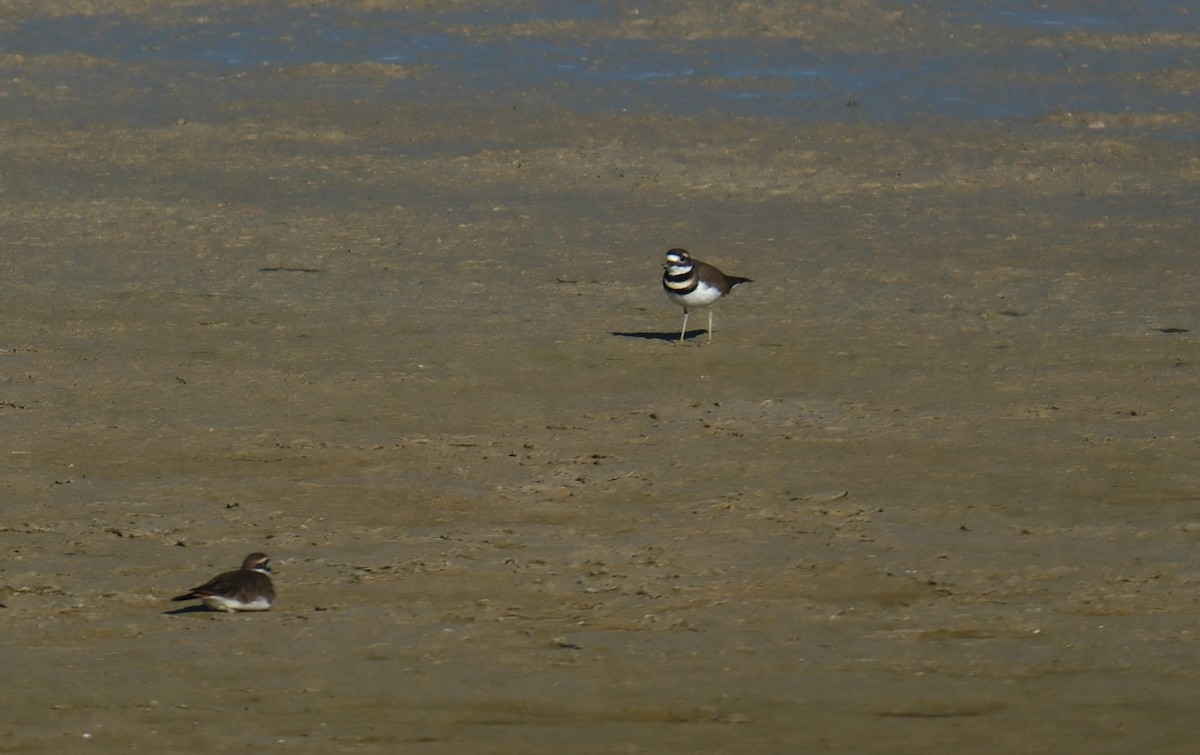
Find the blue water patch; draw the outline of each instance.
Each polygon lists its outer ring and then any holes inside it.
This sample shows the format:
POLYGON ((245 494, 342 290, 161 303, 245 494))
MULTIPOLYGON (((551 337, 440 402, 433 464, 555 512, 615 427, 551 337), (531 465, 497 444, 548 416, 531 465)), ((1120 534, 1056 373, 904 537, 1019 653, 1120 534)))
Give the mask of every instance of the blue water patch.
MULTIPOLYGON (((969 46, 854 52, 825 49, 809 40, 735 36, 695 39, 606 35, 629 11, 618 2, 567 2, 560 0, 509 8, 498 6, 466 11, 388 10, 359 11, 349 7, 298 8, 257 5, 228 9, 192 8, 164 24, 116 14, 29 19, 0 32, 0 50, 27 55, 76 52, 121 65, 142 65, 141 74, 165 86, 173 77, 222 76, 234 71, 316 64, 376 63, 412 67, 419 75, 398 78, 371 92, 376 97, 435 99, 449 92, 460 98, 542 100, 561 106, 594 109, 645 109, 683 114, 716 110, 740 117, 899 119, 934 117, 980 120, 1035 118, 1058 110, 1174 110, 1191 106, 1184 95, 1140 86, 1134 73, 1192 66, 1187 48, 1116 50, 1076 46, 1068 56, 1046 44, 990 49, 969 46)), ((1169 3, 1065 5, 1006 0, 968 5, 920 3, 920 12, 951 24, 1037 30, 1037 34, 1077 31, 1179 30, 1180 19, 1198 23, 1169 3)), ((346 85, 346 96, 361 96, 362 89, 346 85)))
POLYGON ((1135 3, 1124 0, 1090 0, 1085 3, 1061 2, 1057 3, 1023 0, 994 0, 990 2, 947 4, 948 17, 970 22, 1027 28, 1049 32, 1079 31, 1116 33, 1195 32, 1200 23, 1194 8, 1174 0, 1141 0, 1135 3))

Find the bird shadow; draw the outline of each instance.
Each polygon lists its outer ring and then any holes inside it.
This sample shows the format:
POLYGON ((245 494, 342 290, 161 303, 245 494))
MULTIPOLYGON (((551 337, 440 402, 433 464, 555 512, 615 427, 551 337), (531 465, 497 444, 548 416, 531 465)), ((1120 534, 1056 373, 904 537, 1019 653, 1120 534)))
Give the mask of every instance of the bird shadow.
POLYGON ((194 604, 175 609, 164 611, 163 615, 184 615, 196 613, 212 613, 213 610, 202 604, 194 604))
MULTIPOLYGON (((678 331, 666 332, 624 332, 614 331, 609 334, 617 337, 636 338, 647 340, 658 340, 675 342, 681 339, 678 331)), ((685 332, 683 338, 686 340, 694 338, 706 332, 704 329, 693 329, 685 332)))

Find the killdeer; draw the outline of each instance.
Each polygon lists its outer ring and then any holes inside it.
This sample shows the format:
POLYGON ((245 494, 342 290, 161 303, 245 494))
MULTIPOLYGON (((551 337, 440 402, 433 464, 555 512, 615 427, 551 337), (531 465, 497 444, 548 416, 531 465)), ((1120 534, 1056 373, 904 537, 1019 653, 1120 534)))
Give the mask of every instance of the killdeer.
POLYGON ((186 593, 172 598, 172 602, 199 599, 211 609, 228 612, 239 611, 261 611, 269 609, 275 597, 275 591, 269 575, 269 558, 265 553, 257 552, 246 556, 240 569, 225 572, 186 593))
MULTIPOLYGON (((674 248, 667 251, 662 284, 667 296, 684 309, 684 318, 679 343, 684 342, 689 309, 710 307, 739 284, 751 282, 751 279, 725 275, 715 267, 690 256, 686 249, 674 248)), ((708 340, 712 340, 713 322, 713 312, 709 308, 708 340)))

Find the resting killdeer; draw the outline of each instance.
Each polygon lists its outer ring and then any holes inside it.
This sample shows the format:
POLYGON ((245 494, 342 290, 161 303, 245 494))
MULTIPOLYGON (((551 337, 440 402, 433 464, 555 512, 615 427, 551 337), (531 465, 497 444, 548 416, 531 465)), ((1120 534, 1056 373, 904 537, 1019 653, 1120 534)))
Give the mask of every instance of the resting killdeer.
POLYGON ((269 609, 275 597, 275 591, 269 575, 269 558, 265 553, 257 552, 246 556, 240 569, 222 573, 185 594, 173 597, 172 601, 199 599, 211 609, 228 612, 239 611, 261 611, 269 609))
MULTIPOLYGON (((684 318, 679 343, 684 342, 689 309, 709 307, 727 294, 737 285, 751 281, 751 279, 725 275, 715 267, 699 260, 691 258, 686 249, 674 248, 667 252, 664 266, 663 287, 669 298, 684 309, 684 318)), ((713 327, 713 314, 710 307, 709 313, 708 335, 711 342, 713 327)))

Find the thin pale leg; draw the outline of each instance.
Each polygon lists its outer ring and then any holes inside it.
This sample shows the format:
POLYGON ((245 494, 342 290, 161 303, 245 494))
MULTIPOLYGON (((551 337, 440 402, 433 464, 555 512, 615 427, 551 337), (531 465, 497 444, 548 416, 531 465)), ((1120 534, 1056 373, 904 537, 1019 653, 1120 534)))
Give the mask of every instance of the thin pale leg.
POLYGON ((681 333, 679 343, 683 343, 686 332, 686 328, 688 317, 688 311, 686 307, 684 309, 684 314, 683 325, 681 329, 681 333))
POLYGON ((710 307, 708 311, 708 339, 710 343, 712 341, 713 325, 713 309, 710 307))

